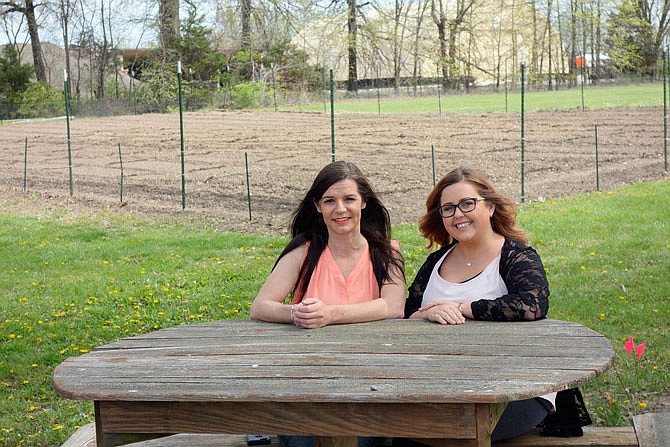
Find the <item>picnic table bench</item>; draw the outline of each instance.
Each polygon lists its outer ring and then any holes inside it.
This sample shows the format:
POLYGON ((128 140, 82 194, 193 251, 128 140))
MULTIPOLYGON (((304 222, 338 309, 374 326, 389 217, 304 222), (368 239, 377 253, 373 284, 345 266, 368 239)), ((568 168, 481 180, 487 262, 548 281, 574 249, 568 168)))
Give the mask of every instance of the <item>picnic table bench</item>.
MULTIPOLYGON (((517 438, 493 444, 496 447, 663 447, 670 446, 670 413, 648 413, 633 417, 634 424, 630 427, 585 427, 583 437, 569 438, 541 437, 539 431, 535 430, 517 438)), ((182 434, 169 436, 133 444, 132 447, 247 447, 245 435, 197 434, 182 434)), ((94 423, 89 423, 76 431, 61 447, 96 447, 94 423)), ((279 445, 277 438, 272 436, 270 447, 275 447, 279 445)), ((390 445, 389 439, 385 445, 390 445)))
POLYGON ((115 342, 63 362, 53 373, 54 390, 65 398, 94 401, 96 447, 109 447, 138 442, 166 443, 179 438, 150 439, 175 434, 222 440, 247 433, 276 433, 317 436, 317 445, 355 445, 355 435, 443 439, 448 445, 490 447, 490 435, 507 402, 571 388, 594 378, 610 366, 615 356, 611 344, 601 335, 576 323, 549 319, 540 321, 507 323, 468 321, 465 325, 443 326, 419 320, 390 320, 306 330, 287 325, 248 321, 222 321, 169 328, 115 342))

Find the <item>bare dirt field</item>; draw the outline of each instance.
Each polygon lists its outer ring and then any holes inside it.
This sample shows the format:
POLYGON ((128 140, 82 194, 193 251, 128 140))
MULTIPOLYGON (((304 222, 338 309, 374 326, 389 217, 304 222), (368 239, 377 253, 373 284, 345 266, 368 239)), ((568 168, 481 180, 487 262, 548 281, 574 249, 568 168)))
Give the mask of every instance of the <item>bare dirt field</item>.
MULTIPOLYGON (((112 212, 149 216, 158 215, 206 218, 220 229, 278 233, 285 232, 290 214, 321 167, 331 161, 331 116, 321 113, 261 112, 214 112, 188 113, 183 115, 185 210, 182 205, 180 122, 178 114, 79 119, 70 120, 73 195, 70 190, 66 119, 27 123, 1 123, 0 128, 0 152, 4 169, 0 181, 0 196, 4 207, 33 214, 65 209, 75 212, 112 212), (248 163, 251 216, 249 220, 245 155, 248 163), (120 146, 124 178, 123 203, 121 199, 120 146)), ((474 166, 488 173, 498 188, 518 203, 522 200, 521 118, 519 114, 440 115, 336 114, 334 120, 335 158, 354 161, 367 176, 390 211, 393 225, 416 222, 425 206, 425 198, 433 185, 433 158, 437 178, 458 165, 474 166)), ((634 182, 664 180, 663 111, 659 108, 611 109, 613 110, 526 113, 525 118, 524 169, 524 199, 525 203, 596 190, 596 126, 598 138, 598 176, 601 192, 634 182)))

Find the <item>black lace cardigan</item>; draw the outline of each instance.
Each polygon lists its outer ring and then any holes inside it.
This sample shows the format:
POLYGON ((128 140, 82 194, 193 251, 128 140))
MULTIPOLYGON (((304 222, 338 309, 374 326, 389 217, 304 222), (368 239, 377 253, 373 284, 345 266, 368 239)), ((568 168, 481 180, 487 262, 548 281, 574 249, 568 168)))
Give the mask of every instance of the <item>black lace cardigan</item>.
MULTIPOLYGON (((510 321, 536 320, 546 317, 549 305, 549 287, 543 264, 538 254, 533 248, 514 240, 506 238, 502 248, 499 269, 500 274, 508 290, 507 294, 492 300, 484 299, 471 302, 474 320, 510 321)), ((407 318, 421 307, 424 292, 431 274, 436 264, 445 252, 455 244, 451 244, 431 253, 418 272, 409 289, 409 295, 405 305, 405 318, 407 318)))
MULTIPOLYGON (((537 320, 546 317, 549 306, 549 287, 543 264, 538 254, 533 248, 514 240, 506 238, 501 251, 499 271, 508 290, 507 294, 491 300, 484 299, 471 302, 474 320, 508 321, 537 320)), ((591 424, 591 420, 578 387, 559 392, 556 401, 556 409, 543 423, 543 436, 582 436, 581 427, 591 424)), ((405 307, 405 318, 408 318, 421 307, 424 292, 433 269, 444 253, 455 244, 451 244, 431 253, 418 272, 409 289, 409 294, 405 307)))

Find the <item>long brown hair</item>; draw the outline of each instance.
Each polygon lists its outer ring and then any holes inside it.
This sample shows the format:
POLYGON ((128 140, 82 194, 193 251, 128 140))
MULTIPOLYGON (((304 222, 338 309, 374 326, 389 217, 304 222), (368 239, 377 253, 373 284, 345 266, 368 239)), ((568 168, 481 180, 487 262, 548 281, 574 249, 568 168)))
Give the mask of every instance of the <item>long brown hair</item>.
POLYGON ((351 179, 355 181, 365 207, 361 211, 360 230, 368 243, 373 269, 379 288, 391 279, 390 268, 396 268, 403 272, 403 264, 395 249, 391 245, 391 228, 389 212, 379 199, 367 179, 355 164, 344 161, 336 161, 327 165, 318 173, 311 187, 292 215, 291 232, 292 239, 282 252, 277 261, 292 250, 309 242, 309 247, 305 260, 300 269, 297 283, 294 287, 294 297, 301 301, 306 291, 311 277, 320 257, 328 242, 328 230, 321 214, 317 211, 316 204, 330 187, 338 181, 351 179))
POLYGON ((459 167, 446 174, 436 185, 426 199, 426 211, 419 220, 419 229, 424 238, 429 239, 428 248, 430 248, 435 244, 442 246, 452 243, 452 239, 445 228, 441 217, 438 211, 442 191, 447 187, 457 183, 467 182, 473 185, 477 190, 479 195, 490 203, 495 204, 495 211, 491 219, 491 224, 493 231, 505 237, 527 244, 528 238, 525 232, 517 227, 516 214, 516 208, 510 199, 497 192, 492 184, 484 174, 479 171, 465 167, 459 167))

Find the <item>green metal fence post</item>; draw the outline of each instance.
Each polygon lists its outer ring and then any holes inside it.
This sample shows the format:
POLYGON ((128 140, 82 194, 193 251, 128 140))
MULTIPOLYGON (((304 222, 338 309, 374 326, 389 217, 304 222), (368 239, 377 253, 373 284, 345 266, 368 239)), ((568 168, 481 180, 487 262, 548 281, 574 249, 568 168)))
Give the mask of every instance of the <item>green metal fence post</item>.
POLYGON ((72 165, 71 142, 70 119, 70 109, 68 81, 68 75, 67 70, 64 70, 64 86, 66 113, 67 135, 68 156, 69 176, 69 188, 70 196, 73 196, 73 184, 72 165))
POLYGON ((185 196, 186 198, 185 189, 185 171, 184 148, 183 116, 182 86, 182 80, 181 61, 177 61, 177 66, 178 88, 179 110, 180 133, 181 161, 181 176, 182 198, 182 209, 185 209, 185 196))

